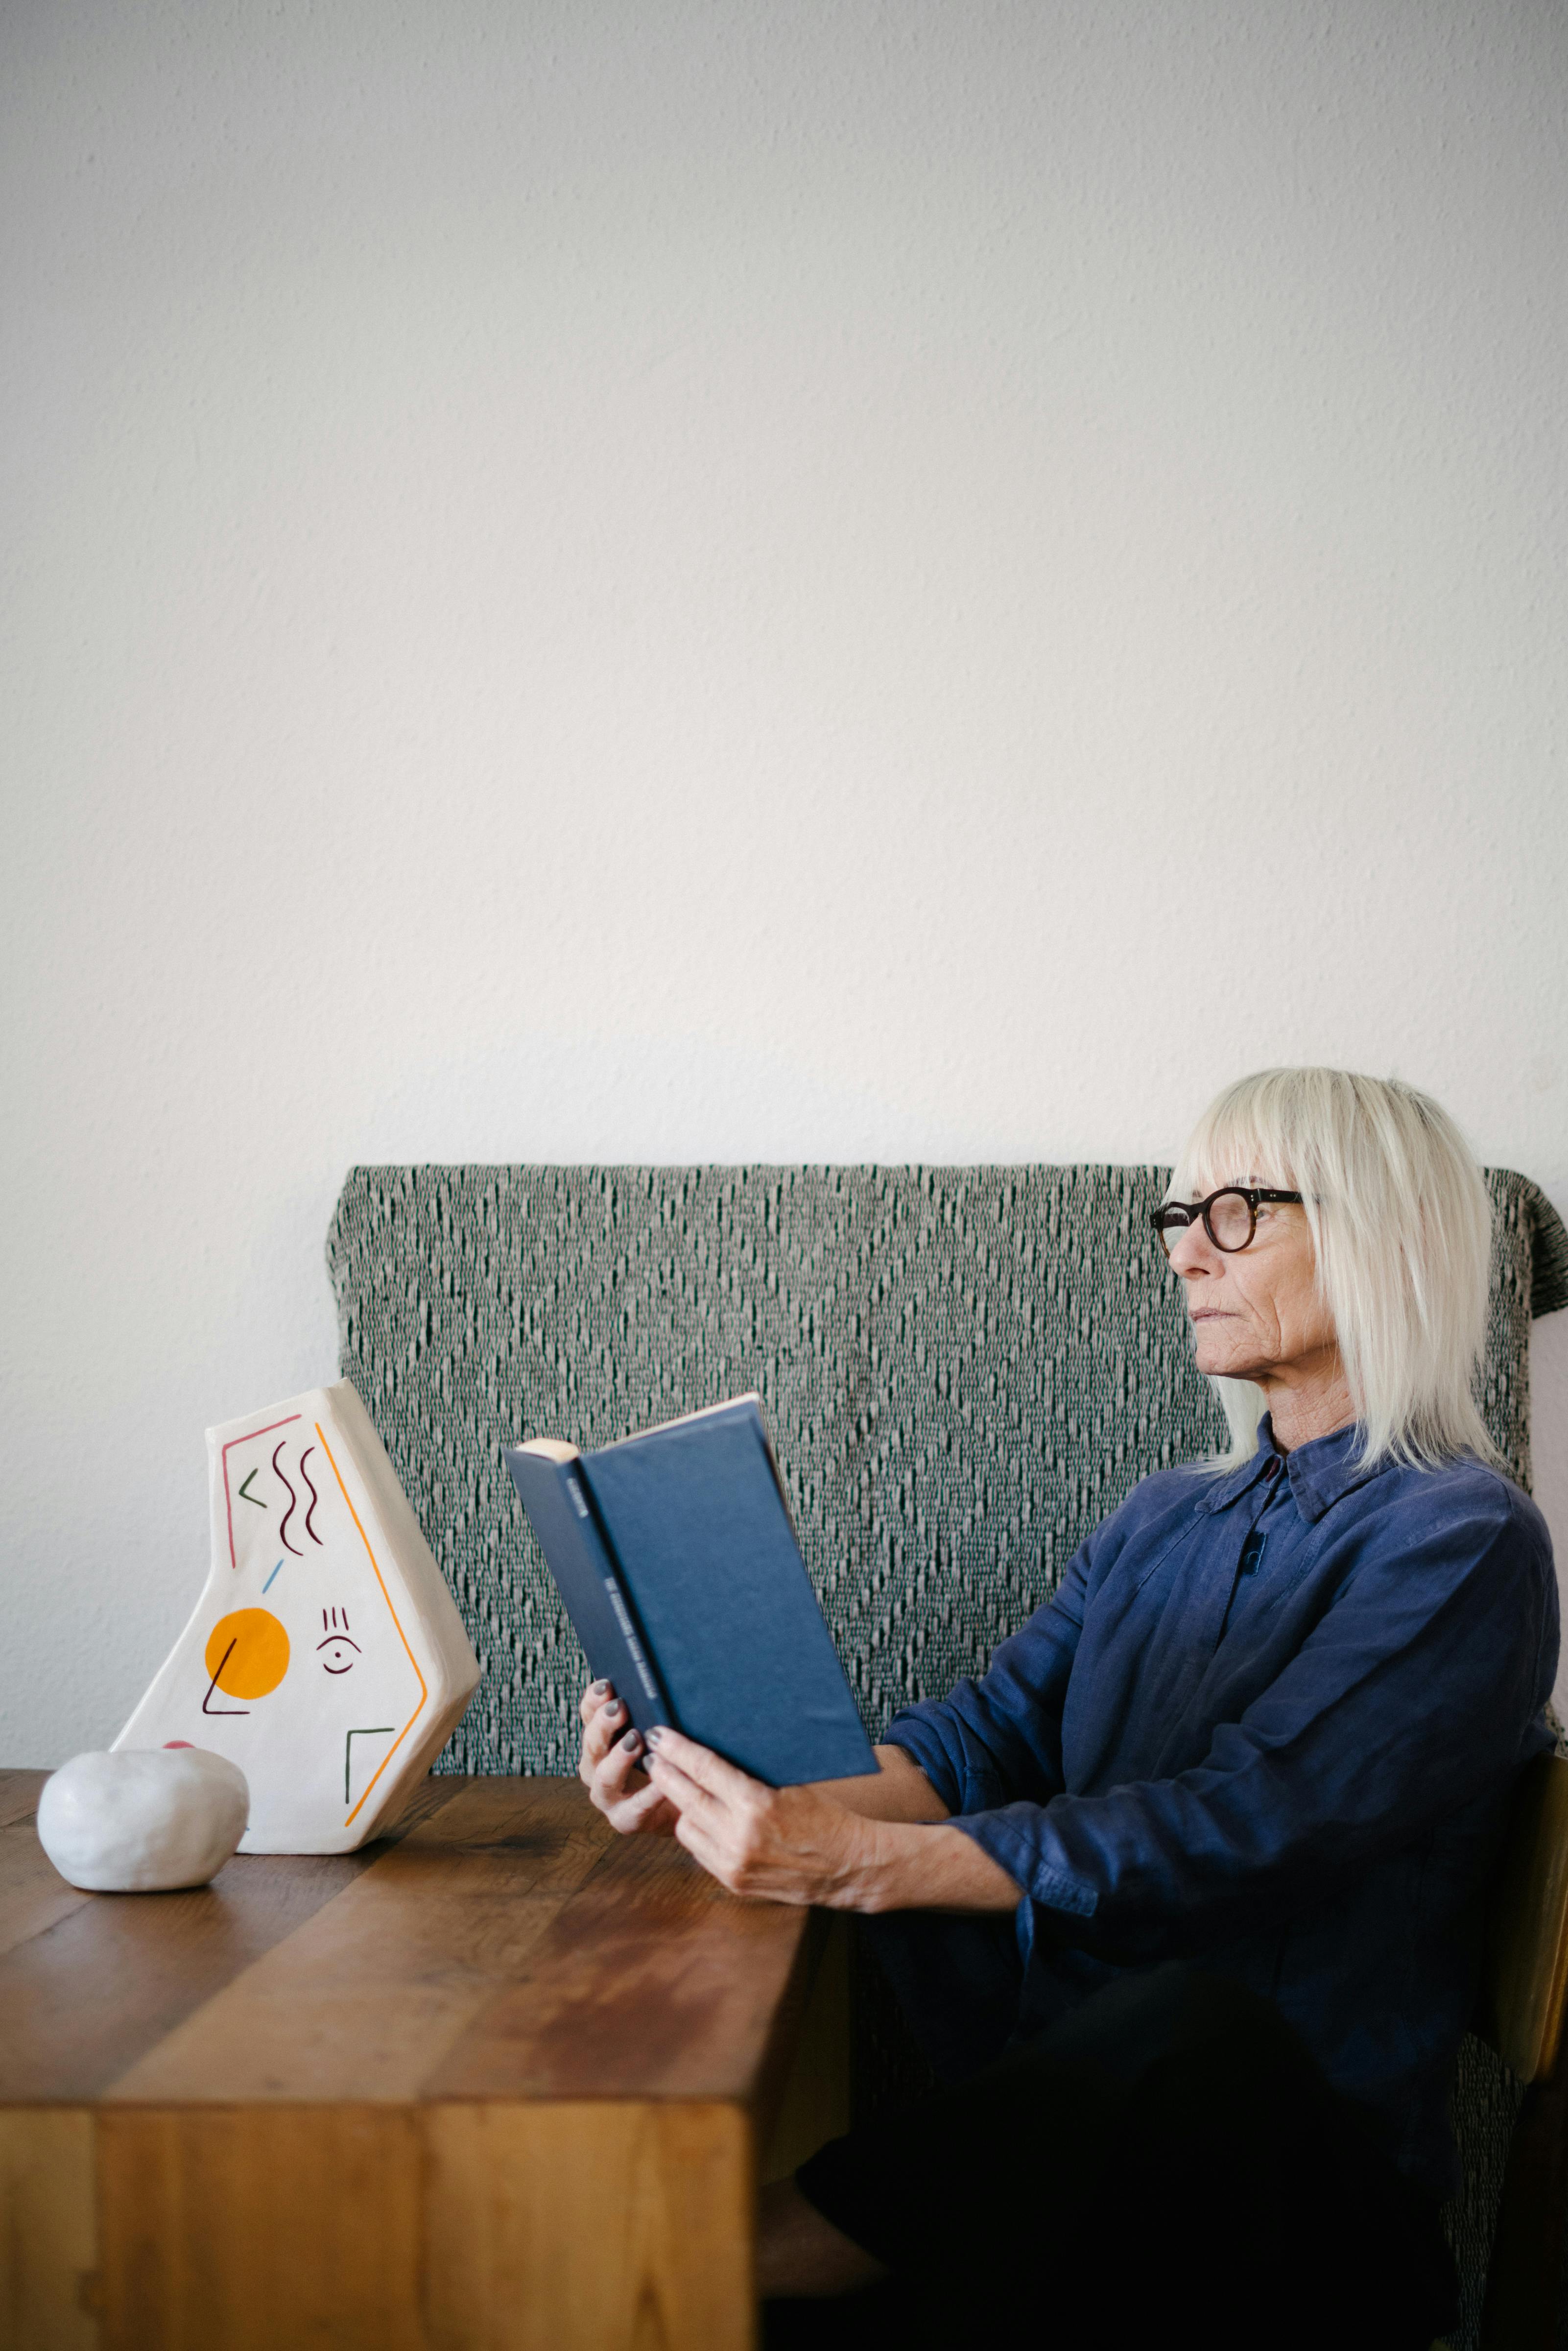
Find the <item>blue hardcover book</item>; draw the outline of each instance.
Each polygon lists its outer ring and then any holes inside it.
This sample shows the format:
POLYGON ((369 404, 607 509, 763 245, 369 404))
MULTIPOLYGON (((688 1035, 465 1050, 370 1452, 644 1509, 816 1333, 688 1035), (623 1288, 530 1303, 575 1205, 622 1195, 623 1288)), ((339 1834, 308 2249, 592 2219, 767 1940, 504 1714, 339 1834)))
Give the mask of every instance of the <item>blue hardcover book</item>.
POLYGON ((640 1729, 665 1721, 774 1786, 870 1773, 878 1768, 800 1556, 758 1399, 751 1395, 586 1454, 548 1439, 507 1448, 506 1461, 595 1675, 612 1678, 640 1729))
POLYGON ((548 1439, 507 1448, 506 1458, 519 1496, 586 1654, 592 1676, 612 1681, 638 1729, 675 1720, 642 1641, 590 1497, 577 1448, 548 1439))

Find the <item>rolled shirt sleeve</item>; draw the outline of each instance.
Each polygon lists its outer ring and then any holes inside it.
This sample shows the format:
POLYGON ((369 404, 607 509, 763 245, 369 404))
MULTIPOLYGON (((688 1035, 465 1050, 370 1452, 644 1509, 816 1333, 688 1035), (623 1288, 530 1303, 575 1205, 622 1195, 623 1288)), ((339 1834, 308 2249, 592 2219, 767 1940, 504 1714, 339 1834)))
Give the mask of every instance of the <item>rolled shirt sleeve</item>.
MULTIPOLYGON (((987 1675, 897 1717, 887 1734, 921 1765, 960 1828, 1051 1914, 1055 1936, 1121 1965, 1186 1956, 1275 1922, 1320 1897, 1335 1876, 1408 1846, 1445 1816, 1518 1770, 1522 1728, 1542 1706, 1542 1657, 1555 1654, 1555 1589, 1538 1514, 1502 1479, 1479 1470, 1463 1491, 1427 1495, 1428 1509, 1411 1511, 1403 1492, 1318 1544, 1327 1573, 1301 1574, 1281 1602, 1273 1668, 1234 1716, 1205 1725, 1205 1742, 1169 1771, 1076 1785, 1062 1751, 1069 1675, 1090 1665, 1083 1627, 1102 1607, 1112 1611, 1119 1637, 1105 1647, 1105 1705, 1136 1705, 1126 1667, 1126 1628, 1143 1593, 1151 1611, 1162 1599, 1134 1541, 1096 1588, 1095 1537, 1079 1552, 1056 1599, 998 1650, 987 1675)), ((1088 1706, 1081 1744, 1114 1748, 1088 1706)), ((1210 1517, 1197 1541, 1222 1540, 1225 1525, 1210 1517)))
POLYGON ((1075 1555, 1052 1601, 1034 1614, 1020 1632, 1000 1645, 984 1679, 965 1678, 944 1701, 923 1701, 897 1713, 885 1734, 886 1741, 904 1749, 918 1764, 952 1815, 972 1832, 971 1816, 984 1816, 1024 1799, 1022 1809, 1036 1809, 1063 1791, 1062 1715, 1069 1680, 1082 1628, 1086 1585, 1092 1557, 1093 1537, 1075 1555))

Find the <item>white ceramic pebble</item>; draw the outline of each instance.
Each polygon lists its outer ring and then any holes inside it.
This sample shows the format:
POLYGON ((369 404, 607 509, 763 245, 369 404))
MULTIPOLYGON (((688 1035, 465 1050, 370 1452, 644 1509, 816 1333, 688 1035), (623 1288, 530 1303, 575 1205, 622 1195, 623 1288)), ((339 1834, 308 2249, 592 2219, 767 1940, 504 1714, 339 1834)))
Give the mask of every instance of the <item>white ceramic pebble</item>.
POLYGON ((37 1834, 49 1859, 66 1880, 83 1890, 132 1892, 169 1890, 205 1885, 233 1855, 246 1829, 250 1798, 245 1775, 235 1763, 208 1750, 184 1746, 154 1750, 82 1753, 58 1769, 45 1784, 37 1813, 37 1834))

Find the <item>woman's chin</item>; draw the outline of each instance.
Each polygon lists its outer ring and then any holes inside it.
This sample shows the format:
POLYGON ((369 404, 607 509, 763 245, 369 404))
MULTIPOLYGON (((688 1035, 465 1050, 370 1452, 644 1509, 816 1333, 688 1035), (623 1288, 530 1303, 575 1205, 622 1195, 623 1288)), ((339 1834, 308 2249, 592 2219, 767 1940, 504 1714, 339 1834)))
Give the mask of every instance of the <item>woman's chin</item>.
POLYGON ((1206 1345, 1200 1332, 1194 1352, 1197 1370, 1204 1377, 1239 1380, 1256 1379, 1260 1367, 1250 1359, 1219 1343, 1206 1345))

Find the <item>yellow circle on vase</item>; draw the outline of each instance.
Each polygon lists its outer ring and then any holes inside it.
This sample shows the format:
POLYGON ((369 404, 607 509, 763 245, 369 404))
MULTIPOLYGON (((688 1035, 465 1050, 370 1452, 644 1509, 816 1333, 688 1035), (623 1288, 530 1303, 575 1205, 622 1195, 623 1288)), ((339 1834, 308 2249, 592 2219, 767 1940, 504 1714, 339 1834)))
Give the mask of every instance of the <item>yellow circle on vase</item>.
POLYGON ((209 1635, 204 1655, 206 1669, 214 1685, 227 1696, 246 1700, 265 1697, 278 1686, 288 1669, 290 1648, 286 1628, 272 1613, 257 1606, 231 1613, 221 1619, 209 1635))

